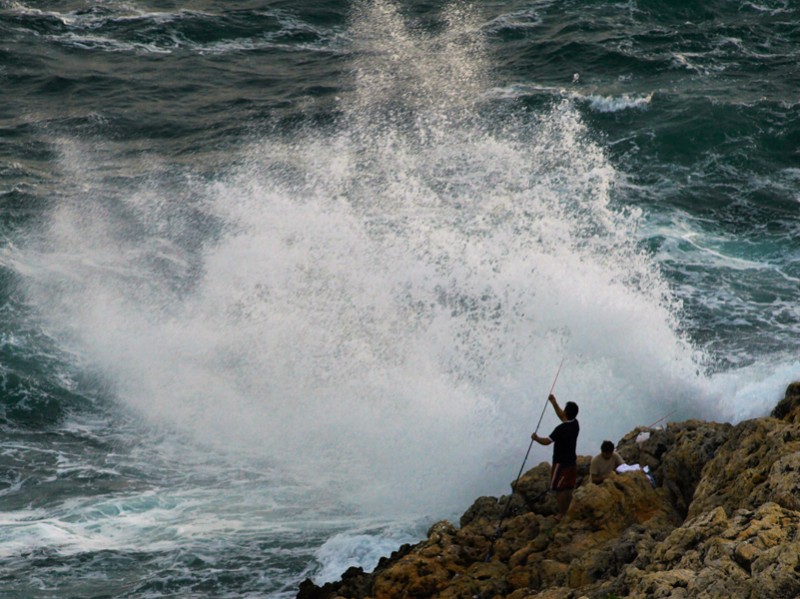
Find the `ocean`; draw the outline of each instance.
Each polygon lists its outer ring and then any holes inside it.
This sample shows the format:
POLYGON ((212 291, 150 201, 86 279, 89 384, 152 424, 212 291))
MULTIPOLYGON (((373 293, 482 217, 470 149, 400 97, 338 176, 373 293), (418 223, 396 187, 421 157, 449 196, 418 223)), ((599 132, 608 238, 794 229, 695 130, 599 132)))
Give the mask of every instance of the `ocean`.
MULTIPOLYGON (((369 569, 401 544, 421 539, 433 521, 458 518, 478 496, 507 494, 540 416, 544 435, 557 423, 545 402, 549 390, 581 406, 579 452, 588 456, 638 426, 695 418, 734 422, 768 414, 800 369, 800 4, 792 0, 740 2, 538 0, 432 1, 0 0, 0 435, 0 596, 7 598, 293 597, 306 576, 321 584, 354 565, 369 569)), ((527 466, 550 459, 548 448, 534 447, 527 466)))

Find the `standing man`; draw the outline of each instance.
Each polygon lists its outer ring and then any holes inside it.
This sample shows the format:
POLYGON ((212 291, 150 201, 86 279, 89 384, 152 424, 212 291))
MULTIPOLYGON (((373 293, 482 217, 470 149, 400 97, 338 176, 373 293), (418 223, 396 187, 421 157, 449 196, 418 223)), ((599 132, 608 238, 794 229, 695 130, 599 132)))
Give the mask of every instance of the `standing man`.
POLYGON ((548 398, 561 422, 548 437, 540 437, 535 431, 532 435, 532 439, 542 445, 554 444, 551 472, 550 489, 556 492, 556 499, 559 515, 559 519, 565 515, 570 505, 577 478, 577 459, 576 448, 580 427, 576 418, 579 410, 578 405, 573 402, 567 402, 563 410, 559 406, 554 395, 550 394, 548 398))

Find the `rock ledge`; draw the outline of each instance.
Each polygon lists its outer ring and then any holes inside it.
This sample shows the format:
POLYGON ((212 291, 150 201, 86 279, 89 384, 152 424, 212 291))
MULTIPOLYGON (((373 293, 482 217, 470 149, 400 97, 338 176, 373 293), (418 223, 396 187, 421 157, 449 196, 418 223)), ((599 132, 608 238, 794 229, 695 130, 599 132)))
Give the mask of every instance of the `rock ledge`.
POLYGON ((656 487, 639 471, 614 476, 598 486, 588 483, 589 456, 579 457, 579 476, 585 481, 576 490, 568 515, 560 522, 555 521, 555 500, 545 491, 550 467, 545 462, 524 473, 513 496, 478 498, 462 517, 458 527, 444 520, 431 526, 427 538, 414 546, 406 545, 380 562, 371 574, 354 567, 344 573, 341 580, 318 587, 308 579, 301 585, 297 599, 485 598, 608 599, 616 597, 793 598, 800 596, 800 382, 790 384, 771 416, 745 421, 735 425, 690 420, 650 431, 650 438, 640 446, 634 440, 643 429, 632 430, 619 442, 617 450, 627 462, 650 466, 656 487), (499 530, 497 525, 508 502, 512 502, 499 530))

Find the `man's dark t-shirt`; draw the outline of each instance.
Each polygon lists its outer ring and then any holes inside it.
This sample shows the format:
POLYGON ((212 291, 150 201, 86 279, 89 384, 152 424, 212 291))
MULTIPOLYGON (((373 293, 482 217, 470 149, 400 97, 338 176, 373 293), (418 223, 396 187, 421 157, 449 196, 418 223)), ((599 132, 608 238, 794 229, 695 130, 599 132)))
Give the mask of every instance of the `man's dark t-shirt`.
POLYGON ((565 466, 574 466, 577 462, 576 448, 579 431, 579 424, 576 418, 569 421, 563 422, 555 428, 549 437, 554 442, 553 453, 553 463, 565 466))

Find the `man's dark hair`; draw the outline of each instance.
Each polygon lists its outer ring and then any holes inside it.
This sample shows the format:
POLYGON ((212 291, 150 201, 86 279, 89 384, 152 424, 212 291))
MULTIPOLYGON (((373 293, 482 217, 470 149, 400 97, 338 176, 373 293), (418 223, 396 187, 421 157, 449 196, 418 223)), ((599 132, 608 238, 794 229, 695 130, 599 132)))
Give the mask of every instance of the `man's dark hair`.
POLYGON ((615 448, 614 444, 610 441, 606 440, 602 442, 601 447, 601 452, 613 452, 614 448, 615 448))
POLYGON ((577 417, 579 410, 578 405, 571 401, 566 403, 564 410, 564 414, 568 417, 567 418, 571 420, 577 417))

